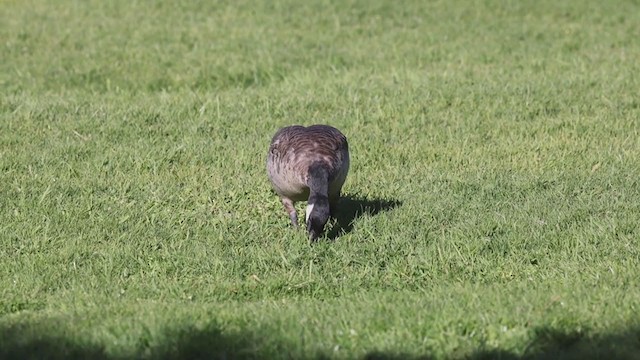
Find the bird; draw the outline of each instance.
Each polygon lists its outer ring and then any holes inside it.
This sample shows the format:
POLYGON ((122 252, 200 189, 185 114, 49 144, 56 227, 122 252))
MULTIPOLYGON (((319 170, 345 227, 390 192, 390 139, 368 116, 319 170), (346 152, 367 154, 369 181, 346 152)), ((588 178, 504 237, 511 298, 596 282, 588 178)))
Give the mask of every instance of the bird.
POLYGON ((348 174, 350 159, 347 139, 344 134, 334 127, 327 125, 313 125, 306 127, 299 125, 294 125, 280 128, 273 137, 269 147, 266 164, 268 177, 274 190, 280 198, 294 228, 298 228, 298 219, 294 203, 307 200, 306 215, 306 226, 310 242, 316 241, 322 233, 326 224, 331 216, 335 217, 342 188, 348 174))

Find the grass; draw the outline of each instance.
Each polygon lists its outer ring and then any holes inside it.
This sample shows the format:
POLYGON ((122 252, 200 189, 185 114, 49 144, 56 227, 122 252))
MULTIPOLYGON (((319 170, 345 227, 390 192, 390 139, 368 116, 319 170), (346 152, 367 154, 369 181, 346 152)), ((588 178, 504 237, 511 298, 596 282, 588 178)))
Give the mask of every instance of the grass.
POLYGON ((504 358, 635 358, 640 350, 640 229, 640 167, 639 34, 640 6, 637 1, 356 1, 125 2, 127 1, 6 1, 0 6, 0 302, 0 358, 102 358, 106 359, 247 358, 504 358), (319 123, 338 126, 349 138, 353 162, 339 216, 321 242, 310 247, 304 234, 293 230, 266 178, 264 163, 269 140, 280 125, 319 123))

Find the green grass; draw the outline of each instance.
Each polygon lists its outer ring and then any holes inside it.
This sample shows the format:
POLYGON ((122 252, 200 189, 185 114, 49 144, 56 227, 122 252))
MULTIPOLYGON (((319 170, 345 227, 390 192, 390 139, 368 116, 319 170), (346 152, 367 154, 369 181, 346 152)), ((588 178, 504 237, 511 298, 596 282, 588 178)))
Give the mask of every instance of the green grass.
POLYGON ((0 358, 102 358, 106 359, 249 358, 368 358, 372 359, 437 358, 637 358, 640 348, 640 104, 640 29, 640 4, 636 1, 288 1, 62 1, 56 2, 3 0, 0 11, 0 358), (267 180, 264 163, 269 140, 280 125, 330 123, 349 137, 352 163, 339 216, 321 242, 310 247, 304 234, 288 228, 288 219, 267 180))

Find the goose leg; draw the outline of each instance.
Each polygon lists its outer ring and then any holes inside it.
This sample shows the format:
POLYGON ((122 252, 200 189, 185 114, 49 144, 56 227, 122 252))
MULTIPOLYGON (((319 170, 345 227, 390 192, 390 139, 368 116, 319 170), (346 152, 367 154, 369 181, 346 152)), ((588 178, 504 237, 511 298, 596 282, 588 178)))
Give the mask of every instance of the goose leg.
POLYGON ((285 210, 289 216, 290 219, 293 227, 296 228, 298 227, 298 222, 297 215, 293 201, 287 198, 282 197, 281 201, 284 206, 285 210))

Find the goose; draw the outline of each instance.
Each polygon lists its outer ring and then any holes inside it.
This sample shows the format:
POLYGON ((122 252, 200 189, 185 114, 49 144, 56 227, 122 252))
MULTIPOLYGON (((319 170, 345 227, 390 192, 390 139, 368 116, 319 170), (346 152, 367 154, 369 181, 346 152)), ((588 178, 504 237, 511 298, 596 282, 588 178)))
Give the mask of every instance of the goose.
POLYGON ((310 242, 316 241, 322 232, 330 216, 335 216, 342 187, 346 179, 350 160, 347 139, 338 129, 327 125, 313 125, 308 127, 295 125, 282 128, 275 133, 270 144, 266 164, 268 176, 274 190, 278 194, 294 228, 298 228, 298 219, 295 207, 297 201, 308 201, 306 209, 306 225, 310 242))

